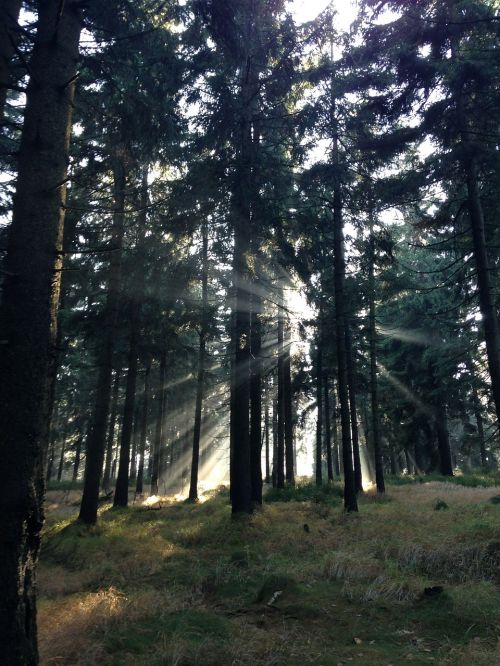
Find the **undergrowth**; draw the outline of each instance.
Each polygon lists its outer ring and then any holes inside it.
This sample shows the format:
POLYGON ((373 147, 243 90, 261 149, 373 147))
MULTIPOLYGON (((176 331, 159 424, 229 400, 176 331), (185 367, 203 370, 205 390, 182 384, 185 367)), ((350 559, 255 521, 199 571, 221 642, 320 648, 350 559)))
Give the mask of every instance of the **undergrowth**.
POLYGON ((338 664, 385 666, 406 663, 468 666, 500 664, 498 639, 500 622, 500 506, 489 501, 499 490, 439 483, 390 486, 384 500, 369 492, 360 496, 360 514, 344 514, 338 485, 320 487, 302 482, 287 492, 269 491, 263 510, 240 520, 232 520, 226 490, 199 504, 162 502, 162 509, 136 505, 124 511, 103 506, 98 525, 91 528, 76 523, 76 511, 50 510, 44 533, 39 579, 40 650, 43 664, 111 664, 199 666, 338 664), (435 502, 445 496, 448 510, 434 511, 435 502))

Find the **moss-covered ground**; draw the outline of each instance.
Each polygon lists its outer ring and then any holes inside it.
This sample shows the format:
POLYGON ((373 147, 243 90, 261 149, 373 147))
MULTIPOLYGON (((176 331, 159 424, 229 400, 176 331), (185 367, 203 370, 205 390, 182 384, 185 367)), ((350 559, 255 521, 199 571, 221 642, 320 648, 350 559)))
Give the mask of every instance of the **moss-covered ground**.
POLYGON ((318 492, 310 486, 282 496, 272 492, 263 509, 250 518, 232 519, 226 492, 218 492, 201 504, 162 501, 160 505, 146 506, 138 502, 125 511, 103 506, 97 527, 89 528, 76 523, 78 491, 52 490, 48 493, 48 513, 39 572, 39 631, 41 659, 44 664, 129 665, 252 665, 395 666, 408 663, 459 666, 500 666, 500 508, 498 487, 468 487, 437 481, 389 486, 385 498, 369 492, 360 498, 360 514, 344 514, 338 486, 318 492))

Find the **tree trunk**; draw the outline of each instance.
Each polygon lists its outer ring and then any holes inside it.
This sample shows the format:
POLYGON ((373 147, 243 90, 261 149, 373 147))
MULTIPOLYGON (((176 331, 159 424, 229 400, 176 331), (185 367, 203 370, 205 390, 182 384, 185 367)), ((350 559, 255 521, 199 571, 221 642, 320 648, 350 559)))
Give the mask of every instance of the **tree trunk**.
POLYGON ((159 489, 160 457, 160 453, 162 442, 162 432, 164 404, 164 391, 166 371, 166 348, 162 353, 160 360, 159 377, 157 396, 156 400, 157 406, 157 417, 153 447, 151 483, 150 494, 152 496, 158 495, 159 489))
POLYGON ((335 393, 335 389, 332 384, 331 391, 332 400, 333 426, 332 430, 333 434, 333 463, 335 475, 339 479, 341 472, 340 467, 340 461, 338 441, 337 418, 337 409, 335 393))
POLYGON ((294 470, 293 428, 292 392, 291 377, 291 344, 290 325, 288 321, 285 326, 284 335, 285 348, 284 352, 283 373, 284 425, 285 454, 286 472, 286 480, 288 485, 295 485, 294 470))
POLYGON ((481 405, 477 391, 474 385, 472 390, 473 396, 473 408, 477 426, 479 446, 479 450, 482 468, 487 470, 487 455, 486 451, 483 420, 481 412, 481 405))
POLYGON ((277 486, 277 477, 278 455, 278 403, 277 399, 274 399, 273 402, 272 424, 273 438, 272 463, 272 485, 275 489, 277 486))
POLYGON ((117 368, 115 373, 111 403, 111 409, 109 421, 106 450, 106 457, 105 461, 102 485, 103 489, 107 491, 109 486, 109 482, 111 477, 111 469, 113 454, 113 447, 114 443, 118 408, 119 382, 120 382, 121 368, 117 368))
POLYGON ((283 292, 281 286, 278 291, 277 332, 277 339, 278 343, 277 352, 278 356, 277 361, 277 465, 276 476, 277 488, 282 489, 285 484, 285 443, 284 439, 285 433, 284 422, 285 418, 284 407, 284 327, 283 304, 283 292))
POLYGON ((453 468, 448 431, 446 407, 440 404, 436 412, 436 431, 439 454, 439 461, 440 473, 445 476, 453 476, 453 468))
POLYGON ((134 420, 132 438, 132 447, 130 467, 130 472, 129 479, 131 484, 135 484, 137 479, 137 453, 139 436, 140 422, 140 408, 136 394, 134 413, 134 420))
POLYGON ((10 65, 19 37, 19 32, 18 19, 22 3, 21 0, 2 0, 0 7, 0 129, 3 125, 8 86, 11 81, 11 74, 10 65))
POLYGON ((2 352, 0 360, 0 467, 2 474, 0 493, 0 594, 2 601, 0 616, 0 662, 4 664, 35 664, 38 660, 36 640, 36 615, 34 583, 43 519, 44 472, 48 443, 48 407, 51 379, 51 358, 54 351, 62 258, 61 254, 65 207, 67 170, 75 78, 81 25, 80 4, 69 0, 62 7, 59 0, 46 0, 39 8, 37 32, 30 65, 31 75, 26 95, 25 117, 18 157, 18 175, 6 259, 3 267, 5 272, 0 318, 2 352))
MULTIPOLYGON (((83 443, 83 433, 80 433, 77 440, 75 452, 75 458, 73 467, 72 480, 73 483, 77 482, 81 458, 81 455, 83 443)), ((88 426, 86 436, 88 437, 88 426)))
POLYGON ((195 502, 198 498, 198 481, 202 416, 205 374, 206 339, 207 335, 208 315, 208 232, 206 219, 202 226, 202 307, 201 326, 199 342, 198 370, 196 396, 192 452, 191 475, 190 482, 189 499, 195 502))
POLYGON ((83 493, 79 517, 82 522, 89 524, 95 524, 97 517, 99 490, 106 440, 106 433, 110 404, 114 352, 120 293, 122 266, 122 252, 124 229, 126 175, 125 166, 125 156, 123 148, 117 148, 113 161, 114 199, 115 209, 111 237, 112 250, 110 260, 107 300, 105 307, 102 345, 99 355, 99 368, 95 404, 93 414, 93 426, 87 444, 87 450, 83 493))
MULTIPOLYGON (((352 461, 351 432, 348 392, 346 333, 345 300, 345 268, 341 186, 339 174, 336 174, 334 186, 333 234, 334 254, 336 341, 337 345, 337 373, 338 389, 341 417, 343 468, 344 472, 344 506, 346 511, 357 511, 356 488, 352 461)), ((340 167, 338 153, 338 138, 335 134, 334 141, 333 161, 338 171, 340 167)))
POLYGON ((262 312, 262 301, 259 291, 259 283, 254 281, 256 287, 252 296, 251 335, 251 348, 252 360, 251 365, 250 408, 250 429, 252 501, 258 505, 262 505, 262 464, 261 460, 262 454, 262 367, 261 342, 262 328, 261 318, 262 312))
POLYGON ((380 493, 385 493, 385 485, 383 469, 383 461, 381 453, 380 433, 379 428, 377 366, 377 351, 375 301, 375 279, 374 274, 375 252, 375 243, 373 229, 373 215, 370 210, 369 225, 370 238, 369 257, 369 337, 370 359, 370 388, 371 410, 371 433, 375 464, 375 470, 377 491, 380 493))
POLYGON ((322 336, 320 332, 318 336, 316 363, 316 391, 317 413, 316 436, 315 463, 315 479, 316 485, 322 485, 322 460, 323 456, 322 449, 323 425, 322 384, 322 355, 321 340, 322 336))
POLYGON ((130 452, 135 407, 138 359, 138 351, 142 317, 142 304, 144 296, 145 280, 145 272, 144 243, 146 235, 148 200, 148 166, 143 166, 142 171, 140 206, 140 212, 138 221, 137 252, 131 298, 130 319, 130 338, 128 360, 128 369, 120 448, 120 458, 114 498, 114 506, 126 507, 128 503, 130 452))
POLYGON ((357 416, 357 409, 355 377, 351 333, 350 328, 350 324, 347 317, 345 323, 346 329, 345 333, 346 341, 346 355, 349 403, 351 424, 352 444, 354 469, 355 487, 358 493, 363 492, 361 463, 360 459, 359 438, 359 432, 357 416))
POLYGON ((331 430, 330 403, 329 395, 328 378, 327 372, 323 374, 324 390, 324 405, 325 427, 325 440, 327 459, 327 465, 328 481, 334 481, 333 464, 331 430))
POLYGON ((270 441, 269 430, 270 426, 269 421, 269 405, 268 398, 266 395, 265 414, 265 480, 266 484, 269 484, 271 480, 270 469, 270 441))
POLYGON ((150 376, 151 364, 149 358, 146 362, 144 385, 144 393, 142 405, 141 434, 140 432, 139 461, 136 488, 136 494, 142 495, 143 491, 144 473, 144 461, 147 435, 148 417, 149 392, 150 390, 150 376))

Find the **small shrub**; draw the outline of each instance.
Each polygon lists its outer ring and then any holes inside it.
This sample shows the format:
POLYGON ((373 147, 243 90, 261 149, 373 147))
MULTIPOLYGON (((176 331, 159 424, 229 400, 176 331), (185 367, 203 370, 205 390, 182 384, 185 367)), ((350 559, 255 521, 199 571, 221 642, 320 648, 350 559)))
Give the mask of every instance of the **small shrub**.
POLYGON ((270 488, 264 499, 268 502, 288 502, 292 501, 303 502, 311 502, 329 504, 337 504, 343 496, 343 491, 340 485, 330 483, 319 486, 313 483, 305 483, 292 486, 288 486, 283 489, 270 488))
POLYGON ((435 511, 448 510, 449 506, 445 501, 441 499, 437 499, 434 504, 433 507, 435 511))

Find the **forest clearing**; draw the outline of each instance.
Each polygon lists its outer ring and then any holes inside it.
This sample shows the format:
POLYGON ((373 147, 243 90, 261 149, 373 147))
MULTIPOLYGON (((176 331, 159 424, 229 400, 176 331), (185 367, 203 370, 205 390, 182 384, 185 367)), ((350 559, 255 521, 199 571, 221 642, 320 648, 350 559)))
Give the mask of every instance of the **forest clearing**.
POLYGON ((341 507, 341 487, 336 485, 306 501, 273 501, 280 496, 275 492, 261 511, 241 522, 230 520, 227 491, 215 491, 200 505, 162 500, 160 509, 137 502, 127 512, 103 506, 98 527, 88 528, 75 523, 79 492, 49 491, 47 523, 44 532, 39 578, 40 657, 43 664, 142 664, 224 666, 252 665, 395 666, 408 663, 459 666, 491 666, 500 663, 500 502, 499 487, 467 487, 439 481, 403 485, 389 485, 386 497, 369 491, 360 498, 360 514, 345 514, 341 507))
POLYGON ((500 4, 493 0, 0 0, 0 666, 135 664, 399 666, 406 663, 499 666, 500 534, 500 4))

